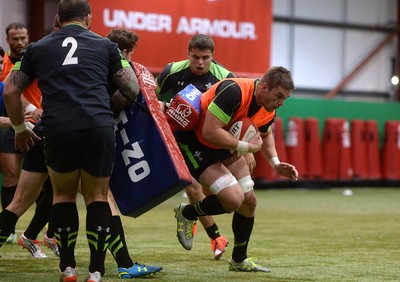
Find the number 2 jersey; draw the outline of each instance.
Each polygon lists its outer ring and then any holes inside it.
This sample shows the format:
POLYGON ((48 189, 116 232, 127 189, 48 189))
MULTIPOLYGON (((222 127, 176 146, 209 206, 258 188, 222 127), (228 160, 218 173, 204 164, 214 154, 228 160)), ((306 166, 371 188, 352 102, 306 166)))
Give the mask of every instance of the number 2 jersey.
POLYGON ((52 33, 35 43, 28 46, 21 61, 16 63, 13 70, 19 70, 25 73, 32 81, 37 78, 39 87, 42 92, 43 120, 45 136, 76 130, 104 126, 113 126, 113 114, 110 108, 110 96, 108 92, 108 84, 114 74, 124 67, 130 67, 129 63, 122 56, 116 44, 76 24, 71 24, 63 27, 58 31, 52 33))

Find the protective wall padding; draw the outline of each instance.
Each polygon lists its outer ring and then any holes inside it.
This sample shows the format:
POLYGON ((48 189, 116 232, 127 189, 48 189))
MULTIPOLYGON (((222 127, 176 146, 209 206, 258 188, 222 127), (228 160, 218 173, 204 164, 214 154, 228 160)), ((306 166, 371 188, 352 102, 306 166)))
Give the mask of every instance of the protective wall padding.
POLYGON ((383 164, 382 163, 383 178, 386 180, 400 180, 400 121, 393 120, 385 122, 383 152, 382 156, 383 164))
POLYGON ((288 158, 288 162, 292 164, 297 168, 298 174, 298 179, 300 180, 304 178, 307 174, 306 159, 306 149, 305 140, 304 125, 303 118, 297 117, 292 117, 288 119, 286 138, 286 143, 285 141, 287 152, 288 158))
POLYGON ((305 137, 306 167, 307 167, 306 178, 310 180, 318 180, 322 178, 323 174, 322 152, 320 136, 319 129, 319 120, 314 117, 310 117, 305 119, 304 124, 305 137))

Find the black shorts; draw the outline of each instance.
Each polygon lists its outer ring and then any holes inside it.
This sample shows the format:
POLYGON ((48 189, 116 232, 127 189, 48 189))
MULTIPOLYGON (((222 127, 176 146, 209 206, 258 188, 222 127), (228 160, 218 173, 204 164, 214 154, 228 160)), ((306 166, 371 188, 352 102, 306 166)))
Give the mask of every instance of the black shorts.
POLYGON ((55 171, 61 173, 66 173, 74 171, 78 169, 82 169, 93 176, 98 177, 106 177, 111 175, 115 154, 115 139, 113 127, 98 127, 86 129, 77 130, 49 136, 45 136, 44 141, 46 164, 55 171))
POLYGON ((200 176, 204 171, 204 170, 215 163, 222 162, 232 157, 233 155, 229 150, 223 149, 216 149, 208 147, 198 141, 194 131, 187 131, 185 132, 181 131, 175 135, 177 141, 186 163, 192 176, 198 181, 200 176))
POLYGON ((41 173, 45 173, 48 172, 45 160, 44 147, 43 134, 43 130, 42 126, 35 126, 33 130, 38 137, 43 138, 39 141, 36 141, 34 145, 24 156, 23 162, 22 165, 22 169, 26 171, 41 173))
POLYGON ((0 130, 0 152, 3 153, 21 154, 21 152, 15 149, 14 141, 15 137, 15 133, 14 129, 10 128, 4 128, 0 130))

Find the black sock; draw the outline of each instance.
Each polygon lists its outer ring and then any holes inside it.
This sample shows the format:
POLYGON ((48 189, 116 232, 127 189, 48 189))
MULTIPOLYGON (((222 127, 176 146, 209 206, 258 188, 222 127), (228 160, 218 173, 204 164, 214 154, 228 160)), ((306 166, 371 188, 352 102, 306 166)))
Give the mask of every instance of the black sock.
POLYGON ((70 202, 66 202, 53 205, 51 214, 53 223, 54 230, 54 234, 56 238, 58 247, 60 254, 60 270, 64 271, 66 267, 71 267, 75 268, 76 266, 74 251, 78 234, 79 226, 79 218, 76 203, 70 202))
MULTIPOLYGON (((10 203, 11 203, 15 193, 17 185, 16 185, 8 187, 2 186, 1 193, 1 202, 3 210, 5 210, 10 203)), ((14 228, 11 232, 11 233, 15 233, 15 225, 14 228)))
POLYGON ((92 273, 96 271, 99 271, 103 277, 105 270, 105 257, 108 246, 109 241, 111 234, 111 210, 109 206, 108 202, 95 201, 97 202, 93 202, 87 206, 86 227, 86 233, 90 251, 90 260, 89 271, 92 273))
POLYGON ((6 242, 11 233, 15 232, 15 227, 18 220, 19 219, 17 215, 12 212, 5 209, 0 213, 0 247, 6 242))
POLYGON ((46 233, 46 236, 49 238, 53 238, 54 236, 54 231, 53 227, 51 214, 53 198, 53 191, 51 181, 49 176, 45 182, 44 181, 43 187, 46 193, 49 195, 48 200, 48 204, 47 202, 48 208, 47 216, 48 220, 48 225, 46 233))
POLYGON ((247 258, 247 249, 251 233, 253 228, 254 222, 254 217, 245 217, 241 215, 237 212, 235 212, 233 217, 232 224, 232 228, 234 235, 234 246, 232 254, 232 259, 236 262, 240 262, 247 258))
POLYGON ((16 185, 8 187, 2 186, 1 193, 1 202, 3 210, 7 208, 7 206, 11 203, 15 193, 17 185, 16 185))
POLYGON ((46 191, 42 191, 39 196, 36 202, 36 206, 35 213, 29 225, 25 231, 24 232, 25 237, 29 239, 33 240, 37 239, 38 235, 43 228, 44 228, 48 221, 49 209, 48 202, 52 195, 50 194, 46 191))
POLYGON ((204 229, 206 230, 208 237, 209 235, 209 238, 214 240, 219 237, 220 237, 220 234, 218 226, 217 226, 215 222, 213 225, 207 228, 204 229))
POLYGON ((129 254, 126 243, 125 239, 124 232, 120 216, 112 216, 111 225, 111 235, 108 248, 113 256, 117 263, 118 267, 129 268, 133 266, 133 262, 129 254))
POLYGON ((183 209, 182 213, 185 218, 191 220, 196 220, 199 216, 210 215, 215 215, 227 213, 227 212, 223 207, 218 199, 216 195, 210 195, 206 197, 202 200, 202 201, 193 205, 188 205, 183 209))

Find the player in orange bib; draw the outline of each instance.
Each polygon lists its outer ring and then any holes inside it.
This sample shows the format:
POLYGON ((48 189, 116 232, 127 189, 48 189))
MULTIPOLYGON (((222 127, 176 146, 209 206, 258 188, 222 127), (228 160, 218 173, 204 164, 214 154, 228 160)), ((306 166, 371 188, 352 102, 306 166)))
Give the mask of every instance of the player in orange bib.
POLYGON ((285 100, 289 98, 294 86, 290 71, 282 67, 273 67, 260 79, 228 78, 215 84, 201 96, 201 120, 193 131, 180 132, 176 137, 189 169, 193 177, 209 190, 210 194, 200 202, 192 205, 180 204, 175 209, 175 216, 177 220, 177 232, 179 240, 193 240, 187 236, 186 230, 190 230, 195 221, 201 216, 228 213, 234 213, 232 223, 234 238, 234 246, 231 259, 229 261, 229 270, 233 271, 256 272, 270 272, 270 270, 257 264, 247 256, 248 245, 253 228, 256 205, 256 198, 253 188, 254 183, 251 178, 249 168, 244 158, 239 156, 250 152, 254 153, 260 150, 278 174, 297 180, 298 172, 293 165, 279 161, 271 128, 276 113, 276 109, 283 106, 285 100), (238 140, 230 134, 227 130, 233 122, 242 117, 250 117, 258 127, 259 132, 248 142, 238 140), (233 156, 232 151, 238 151, 238 156, 233 156))

